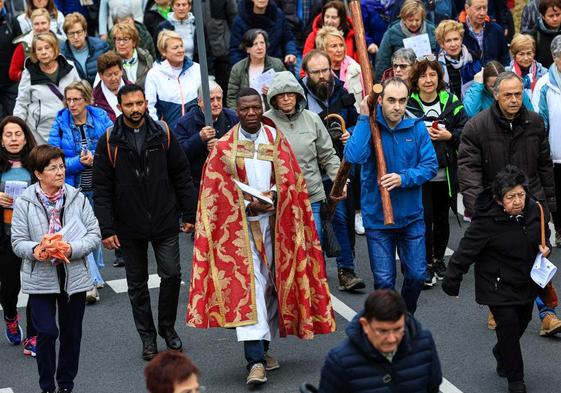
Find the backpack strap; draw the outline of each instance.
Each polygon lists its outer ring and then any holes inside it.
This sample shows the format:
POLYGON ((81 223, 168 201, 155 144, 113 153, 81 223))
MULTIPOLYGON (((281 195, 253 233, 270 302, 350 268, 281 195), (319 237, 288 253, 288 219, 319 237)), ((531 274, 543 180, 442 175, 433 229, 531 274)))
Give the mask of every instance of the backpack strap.
POLYGON ((115 168, 117 155, 118 151, 118 146, 113 146, 109 143, 110 137, 110 135, 114 127, 112 126, 106 130, 106 144, 109 160, 113 168, 115 168))
POLYGON ((159 121, 156 121, 163 129, 166 133, 167 141, 167 146, 164 146, 164 150, 169 150, 170 144, 171 142, 170 131, 169 127, 166 122, 162 120, 157 120, 159 121))

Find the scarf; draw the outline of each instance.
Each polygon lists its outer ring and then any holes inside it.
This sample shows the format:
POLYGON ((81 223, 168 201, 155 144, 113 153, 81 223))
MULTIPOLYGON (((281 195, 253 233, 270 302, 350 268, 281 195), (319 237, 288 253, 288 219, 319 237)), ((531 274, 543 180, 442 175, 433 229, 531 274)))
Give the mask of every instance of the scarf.
POLYGON ((549 35, 556 35, 560 32, 560 28, 556 29, 554 29, 545 25, 545 23, 542 17, 540 17, 537 24, 538 26, 538 30, 543 33, 549 35))
POLYGON ((415 36, 426 33, 427 32, 426 23, 424 21, 421 27, 418 31, 414 33, 409 30, 405 25, 403 20, 400 20, 400 27, 402 32, 405 36, 405 38, 407 38, 415 36))
POLYGON ((537 82, 537 68, 536 61, 533 61, 529 69, 528 73, 524 76, 519 64, 513 60, 510 66, 513 71, 519 76, 523 79, 523 86, 525 90, 528 89, 532 92, 537 82))
MULTIPOLYGON (((117 96, 107 88, 104 82, 100 82, 102 91, 107 101, 107 102, 115 114, 115 116, 117 116, 121 115, 121 111, 119 110, 117 106, 118 102, 117 96)), ((121 85, 120 85, 119 89, 124 86, 124 81, 121 81, 121 85)))
POLYGON ((61 218, 61 211, 63 206, 64 200, 64 187, 61 187, 54 196, 49 196, 43 191, 38 183, 36 183, 35 191, 41 203, 44 207, 46 209, 49 221, 49 229, 48 233, 51 234, 58 232, 62 229, 61 218))
MULTIPOLYGON (((467 64, 471 63, 473 60, 472 56, 466 46, 463 44, 459 60, 451 57, 443 50, 440 51, 438 55, 438 61, 443 64, 444 78, 443 78, 446 83, 449 83, 450 81, 448 70, 446 66, 449 64, 455 69, 459 69, 461 71, 463 67, 467 64)), ((463 79, 462 82, 463 85, 463 79)))
POLYGON ((131 67, 135 65, 138 61, 137 49, 134 49, 132 55, 129 59, 123 59, 123 67, 131 67))

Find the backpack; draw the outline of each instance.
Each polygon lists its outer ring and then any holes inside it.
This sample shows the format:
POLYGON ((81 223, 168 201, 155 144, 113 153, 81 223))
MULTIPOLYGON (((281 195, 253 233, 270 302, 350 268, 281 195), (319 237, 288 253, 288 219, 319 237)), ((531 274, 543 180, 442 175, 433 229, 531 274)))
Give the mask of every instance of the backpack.
MULTIPOLYGON (((114 127, 112 126, 107 129, 106 134, 106 143, 109 159, 113 168, 117 167, 116 166, 116 162, 118 151, 118 146, 111 145, 109 141, 111 133, 114 127)), ((166 152, 169 150, 171 140, 170 135, 170 130, 166 122, 162 121, 155 121, 166 131, 167 143, 165 146, 162 142, 162 146, 166 152)))

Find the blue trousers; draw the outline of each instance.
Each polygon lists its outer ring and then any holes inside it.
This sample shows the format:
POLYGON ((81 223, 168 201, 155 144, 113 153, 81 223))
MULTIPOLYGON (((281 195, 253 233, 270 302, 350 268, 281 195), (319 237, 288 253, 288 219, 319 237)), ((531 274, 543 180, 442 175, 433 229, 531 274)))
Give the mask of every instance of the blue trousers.
POLYGON ((417 307, 417 303, 424 281, 427 267, 425 254, 424 221, 419 219, 402 228, 394 229, 366 229, 367 243, 371 267, 373 273, 375 289, 384 288, 395 288, 396 278, 396 263, 395 254, 397 249, 404 278, 401 292, 409 312, 414 313, 417 307))
POLYGON ((247 363, 247 367, 248 371, 251 370, 252 366, 259 363, 263 364, 265 367, 265 354, 269 349, 270 342, 265 340, 253 340, 249 341, 244 341, 244 348, 245 356, 247 363))
MULTIPOLYGON (((100 245, 92 252, 93 256, 93 262, 91 258, 88 258, 88 269, 90 272, 90 277, 96 286, 105 283, 101 275, 99 268, 104 268, 103 250, 101 242, 100 245)), ((95 209, 94 206, 93 195, 93 191, 88 191, 83 193, 89 201, 91 206, 95 209)))
POLYGON ((38 368, 40 388, 44 391, 55 391, 55 373, 59 388, 72 390, 74 386, 74 379, 77 374, 78 370, 82 332, 82 324, 85 307, 85 292, 80 292, 69 297, 65 294, 31 294, 28 299, 32 307, 32 315, 33 325, 37 332, 37 354, 36 359, 38 368), (56 348, 56 341, 58 337, 60 345, 57 363, 56 348), (58 327, 56 316, 58 310, 58 327))

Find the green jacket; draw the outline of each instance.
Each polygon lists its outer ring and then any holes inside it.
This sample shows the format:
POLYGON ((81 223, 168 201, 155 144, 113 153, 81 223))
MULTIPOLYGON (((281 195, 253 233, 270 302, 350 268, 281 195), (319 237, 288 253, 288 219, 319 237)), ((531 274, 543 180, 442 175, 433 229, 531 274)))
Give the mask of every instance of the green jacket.
POLYGON ((306 101, 303 89, 292 73, 285 71, 276 74, 273 78, 267 97, 271 109, 264 115, 274 121, 277 127, 287 138, 294 152, 303 174, 308 190, 309 198, 312 203, 320 201, 326 198, 322 180, 322 174, 321 169, 325 171, 330 178, 334 180, 338 171, 340 162, 332 143, 329 133, 318 115, 306 109, 306 101), (287 115, 273 105, 273 98, 277 95, 284 93, 297 93, 297 100, 295 114, 287 115))

